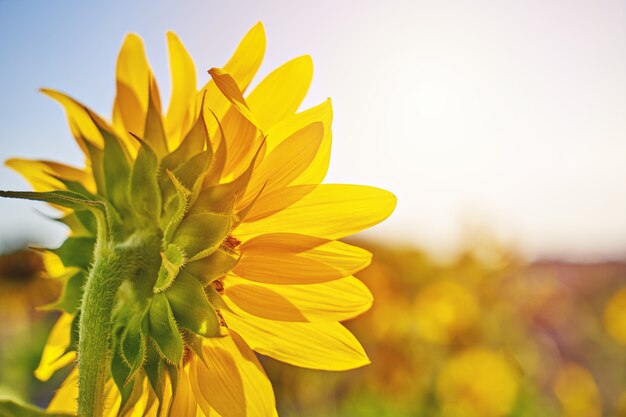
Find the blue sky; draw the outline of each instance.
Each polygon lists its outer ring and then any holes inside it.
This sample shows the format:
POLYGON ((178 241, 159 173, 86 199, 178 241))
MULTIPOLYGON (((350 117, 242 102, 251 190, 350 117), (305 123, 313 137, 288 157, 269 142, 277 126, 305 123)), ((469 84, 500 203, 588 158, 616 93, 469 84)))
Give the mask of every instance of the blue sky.
MULTIPOLYGON (((164 32, 176 30, 196 61, 200 82, 205 83, 205 69, 223 64, 247 30, 260 19, 264 23, 269 43, 261 75, 298 54, 312 54, 316 74, 305 108, 332 96, 335 112, 333 154, 328 182, 371 184, 393 190, 400 200, 394 217, 367 235, 390 241, 415 243, 439 254, 455 252, 475 229, 485 228, 504 241, 516 245, 528 256, 560 256, 585 259, 621 256, 626 245, 626 13, 623 0, 526 1, 392 1, 388 2, 284 1, 109 1, 105 2, 0 0, 0 159, 16 156, 51 159, 79 165, 83 160, 70 135, 60 107, 36 91, 42 85, 67 92, 108 117, 114 94, 114 68, 118 49, 126 32, 140 33, 165 98, 170 90, 164 32)), ((62 241, 65 229, 48 221, 33 210, 51 211, 30 202, 1 200, 0 205, 0 244, 22 233, 50 246, 62 241)), ((27 184, 4 166, 0 170, 0 189, 24 189, 27 184)))

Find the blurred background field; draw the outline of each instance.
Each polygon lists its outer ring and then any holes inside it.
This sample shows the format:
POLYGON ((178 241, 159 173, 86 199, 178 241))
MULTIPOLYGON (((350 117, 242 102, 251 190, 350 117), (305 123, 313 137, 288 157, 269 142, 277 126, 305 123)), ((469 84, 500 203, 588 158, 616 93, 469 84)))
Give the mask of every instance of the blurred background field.
MULTIPOLYGON (((268 373, 274 384, 280 415, 310 417, 324 416, 359 417, 379 416, 510 417, 552 416, 575 417, 626 416, 626 262, 571 263, 549 260, 525 261, 514 249, 503 246, 486 233, 480 231, 466 236, 466 248, 456 256, 443 260, 411 246, 380 245, 366 239, 355 242, 375 253, 373 264, 358 275, 375 295, 374 307, 362 316, 346 324, 364 345, 372 361, 371 365, 354 371, 335 373, 301 369, 263 358, 268 373)), ((34 306, 48 304, 58 293, 58 284, 47 276, 42 259, 36 251, 6 249, 0 260, 0 396, 33 400, 43 407, 66 372, 61 372, 45 384, 32 377, 46 336, 56 314, 33 310, 34 306)))

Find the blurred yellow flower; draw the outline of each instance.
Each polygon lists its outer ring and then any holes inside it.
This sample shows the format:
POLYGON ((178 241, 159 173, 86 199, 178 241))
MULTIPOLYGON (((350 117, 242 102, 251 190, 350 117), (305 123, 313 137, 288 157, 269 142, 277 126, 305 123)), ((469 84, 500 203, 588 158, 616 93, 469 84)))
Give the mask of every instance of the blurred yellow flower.
POLYGON ((596 417, 601 416, 602 410, 600 394, 593 375, 587 369, 580 365, 575 363, 565 363, 558 370, 553 382, 553 390, 555 395, 561 404, 563 417, 596 417))
POLYGON ((437 397, 441 405, 442 414, 447 417, 502 417, 508 415, 515 405, 518 388, 518 373, 515 368, 505 356, 500 353, 484 348, 471 348, 452 357, 447 361, 437 378, 436 387, 437 397))
POLYGON ((617 342, 623 345, 626 345, 626 288, 623 288, 614 294, 607 303, 604 312, 604 324, 607 331, 612 338, 617 342))
POLYGON ((473 294, 459 284, 449 280, 443 280, 432 283, 421 290, 415 298, 413 308, 413 322, 417 334, 426 341, 437 344, 447 344, 472 326, 478 317, 479 309, 478 304, 473 294))
MULTIPOLYGON (((261 63, 266 45, 263 27, 258 23, 244 38, 225 68, 209 70, 212 80, 198 92, 194 64, 176 34, 167 33, 173 82, 172 99, 163 118, 158 89, 147 61, 140 37, 127 35, 117 62, 117 89, 111 125, 73 99, 57 91, 43 90, 65 108, 71 129, 87 160, 85 170, 46 161, 9 160, 7 164, 24 175, 37 191, 65 191, 43 195, 51 203, 72 208, 78 203, 105 207, 112 248, 126 248, 145 235, 160 246, 137 261, 147 263, 115 293, 110 377, 105 387, 105 415, 159 415, 166 410, 174 416, 220 415, 224 417, 275 416, 273 389, 254 351, 297 366, 327 370, 347 370, 370 363, 357 339, 339 323, 366 311, 373 301, 369 291, 353 274, 369 265, 370 252, 336 240, 382 222, 395 208, 395 197, 387 191, 367 186, 322 184, 329 164, 332 111, 330 101, 296 114, 312 79, 312 64, 309 56, 298 57, 275 70, 244 98, 245 91, 261 63)), ((65 264, 82 271, 68 279, 60 309, 64 311, 50 335, 36 376, 45 379, 76 358, 72 329, 78 325, 78 310, 87 273, 91 267, 94 247, 104 231, 85 211, 65 209, 64 220, 73 233, 59 251, 65 264)), ((49 411, 76 413, 77 383, 80 373, 75 368, 50 403, 49 411)), ((43 199, 40 195, 22 193, 26 198, 43 199)))

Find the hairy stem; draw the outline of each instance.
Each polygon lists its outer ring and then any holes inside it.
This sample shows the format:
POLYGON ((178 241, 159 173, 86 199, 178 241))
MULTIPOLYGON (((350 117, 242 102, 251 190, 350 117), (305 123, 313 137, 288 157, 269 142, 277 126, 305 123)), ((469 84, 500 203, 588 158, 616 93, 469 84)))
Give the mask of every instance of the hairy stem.
POLYGON ((79 374, 78 417, 101 417, 104 410, 104 386, 110 376, 109 366, 112 324, 111 317, 117 290, 124 280, 139 276, 143 276, 147 273, 156 275, 154 268, 155 258, 158 270, 160 240, 159 235, 133 236, 124 244, 111 248, 101 245, 96 251, 94 264, 88 276, 81 305, 81 315, 79 324, 78 363, 79 374))

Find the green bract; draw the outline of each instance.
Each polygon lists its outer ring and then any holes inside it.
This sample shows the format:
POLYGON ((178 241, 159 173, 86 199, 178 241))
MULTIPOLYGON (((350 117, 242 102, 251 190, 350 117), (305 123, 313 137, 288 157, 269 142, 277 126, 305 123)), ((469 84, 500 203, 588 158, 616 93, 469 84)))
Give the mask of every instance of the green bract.
POLYGON ((234 213, 236 199, 245 192, 256 157, 242 175, 229 183, 218 184, 225 161, 225 142, 221 142, 221 151, 213 152, 203 115, 199 115, 192 128, 176 149, 168 150, 161 118, 151 98, 143 138, 135 137, 140 145, 135 157, 120 138, 95 116, 91 116, 105 141, 103 149, 87 144, 90 164, 96 181, 96 193, 90 193, 81 184, 61 180, 68 190, 48 192, 0 192, 0 196, 38 200, 75 210, 59 220, 72 229, 72 235, 57 249, 53 250, 69 269, 60 300, 47 307, 75 314, 70 350, 75 350, 87 275, 96 271, 99 257, 106 259, 109 254, 123 254, 126 258, 115 261, 103 269, 116 268, 124 272, 121 282, 111 286, 114 290, 111 319, 112 336, 108 343, 110 354, 108 360, 112 376, 122 395, 121 415, 138 399, 145 376, 159 398, 162 394, 163 374, 168 373, 173 386, 176 378, 174 367, 183 360, 186 350, 198 346, 195 337, 220 337, 220 297, 210 284, 236 266, 239 258, 228 239, 229 233, 241 220, 246 210, 234 213), (125 259, 130 264, 122 267, 115 266, 125 259))

